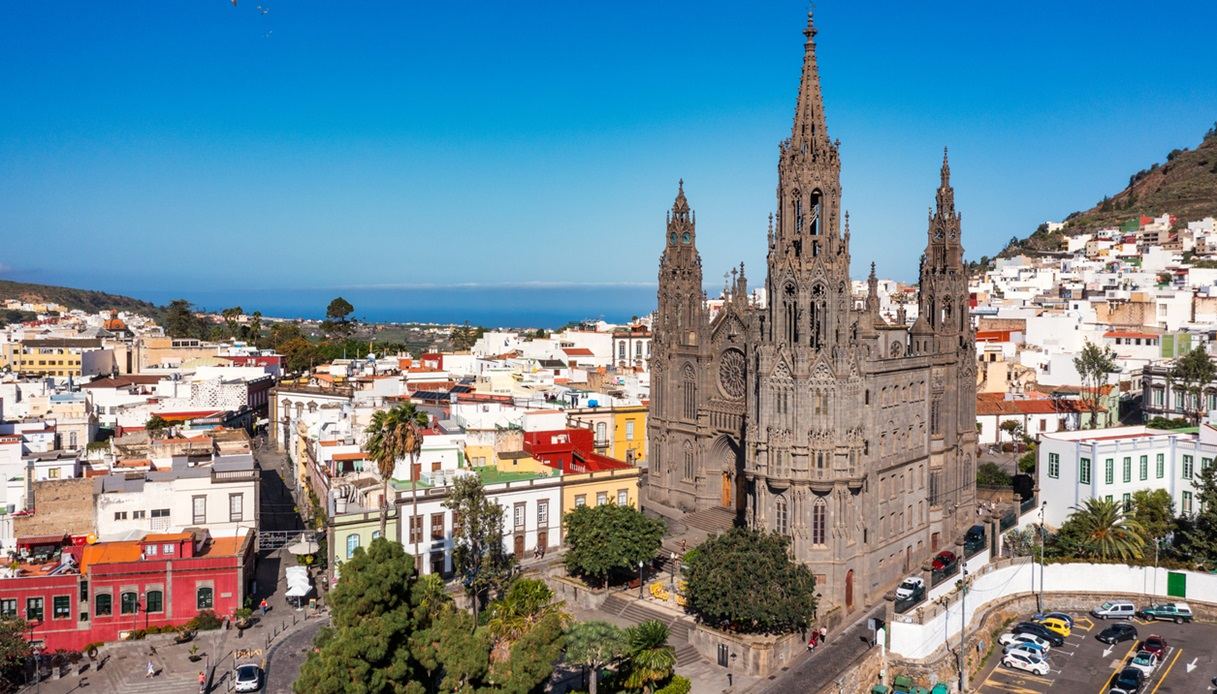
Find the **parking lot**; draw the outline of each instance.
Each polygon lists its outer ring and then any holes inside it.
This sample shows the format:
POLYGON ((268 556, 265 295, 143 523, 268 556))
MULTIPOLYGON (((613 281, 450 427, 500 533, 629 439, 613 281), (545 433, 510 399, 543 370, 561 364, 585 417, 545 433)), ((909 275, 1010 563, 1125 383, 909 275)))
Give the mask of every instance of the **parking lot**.
POLYGON ((1090 693, 1106 694, 1112 680, 1133 655, 1140 640, 1154 634, 1164 637, 1169 645, 1161 662, 1148 678, 1141 692, 1145 694, 1196 694, 1213 691, 1209 681, 1217 675, 1217 625, 1194 623, 1146 622, 1139 619, 1131 620, 1138 632, 1138 640, 1108 645, 1094 639, 1106 626, 1116 623, 1092 619, 1087 615, 1075 615, 1075 628, 1062 646, 1050 650, 1048 657, 1050 671, 1045 677, 1000 666, 1002 651, 1000 644, 995 646, 982 671, 972 682, 972 690, 986 694, 1036 694, 1050 692, 1090 693))

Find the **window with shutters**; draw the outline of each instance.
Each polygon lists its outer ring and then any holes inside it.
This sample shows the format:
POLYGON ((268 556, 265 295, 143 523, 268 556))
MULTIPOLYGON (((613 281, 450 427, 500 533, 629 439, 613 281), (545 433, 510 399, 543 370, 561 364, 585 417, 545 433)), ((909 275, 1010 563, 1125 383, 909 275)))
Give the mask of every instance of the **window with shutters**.
POLYGON ((1139 459, 1139 473, 1141 481, 1146 481, 1148 478, 1148 455, 1142 455, 1139 459))
POLYGON ((243 521, 243 493, 233 493, 229 495, 229 508, 230 522, 239 522, 243 521))
POLYGON ((1114 483, 1114 459, 1109 458, 1105 460, 1105 484, 1109 485, 1114 483))
POLYGON ((1132 461, 1131 457, 1123 457, 1123 482, 1128 483, 1132 481, 1132 461))
POLYGON ((1158 453, 1156 456, 1156 478, 1161 479, 1164 477, 1165 465, 1165 457, 1163 453, 1158 453))
POLYGON ((1185 455, 1182 456, 1182 478, 1186 480, 1193 478, 1194 466, 1194 459, 1192 455, 1185 455))

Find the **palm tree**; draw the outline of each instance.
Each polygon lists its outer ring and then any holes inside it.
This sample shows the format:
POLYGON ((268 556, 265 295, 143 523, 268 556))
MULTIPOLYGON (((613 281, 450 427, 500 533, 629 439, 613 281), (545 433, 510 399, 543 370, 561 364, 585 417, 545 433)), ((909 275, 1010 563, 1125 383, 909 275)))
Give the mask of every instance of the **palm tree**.
POLYGON ((555 601, 553 592, 543 580, 521 578, 512 583, 506 594, 491 604, 486 626, 495 639, 493 658, 501 661, 509 657, 512 644, 530 631, 534 625, 552 613, 561 611, 561 605, 555 601))
POLYGON ((626 688, 640 689, 646 694, 650 694, 654 686, 670 678, 674 670, 676 661, 674 648, 667 643, 669 634, 667 626, 658 620, 648 620, 630 628, 627 633, 631 654, 629 660, 629 671, 625 683, 626 688))
MULTIPOLYGON (((406 402, 390 409, 375 412, 367 429, 368 439, 365 445, 365 450, 376 464, 382 480, 382 499, 380 525, 380 536, 385 537, 387 523, 388 501, 388 485, 398 460, 408 456, 411 462, 410 473, 412 492, 416 491, 416 481, 414 471, 414 463, 421 448, 421 431, 429 422, 428 416, 417 409, 413 403, 406 402)), ((419 556, 416 542, 413 549, 414 557, 419 556)), ((414 516, 417 514, 417 499, 415 498, 414 516)))
POLYGON ((1125 514, 1121 504, 1114 500, 1092 498, 1084 501, 1082 505, 1073 507, 1073 512, 1065 524, 1073 526, 1072 532, 1076 533, 1078 549, 1082 555, 1108 560, 1132 561, 1141 558, 1144 545, 1144 532, 1140 524, 1125 514))

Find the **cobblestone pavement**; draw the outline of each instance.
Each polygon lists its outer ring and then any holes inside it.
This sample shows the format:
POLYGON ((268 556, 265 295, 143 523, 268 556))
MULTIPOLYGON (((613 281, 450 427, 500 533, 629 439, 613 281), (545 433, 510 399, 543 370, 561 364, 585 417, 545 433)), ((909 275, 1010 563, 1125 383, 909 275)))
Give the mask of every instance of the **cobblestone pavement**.
POLYGON ((328 615, 309 621, 285 634, 282 638, 273 644, 267 656, 266 681, 265 694, 292 694, 292 686, 298 676, 303 663, 318 631, 330 621, 328 615))

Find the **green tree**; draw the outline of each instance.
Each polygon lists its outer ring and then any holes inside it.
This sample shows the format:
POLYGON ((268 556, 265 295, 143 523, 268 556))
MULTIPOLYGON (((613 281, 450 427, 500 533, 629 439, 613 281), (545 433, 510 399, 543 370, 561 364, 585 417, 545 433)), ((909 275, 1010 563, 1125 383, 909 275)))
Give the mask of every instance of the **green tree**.
POLYGON ((567 617, 561 610, 552 610, 544 613, 511 647, 506 659, 496 658, 492 649, 492 664, 488 678, 498 691, 524 694, 535 691, 550 678, 561 654, 567 617))
MULTIPOLYGON (((415 492, 413 502, 413 516, 417 515, 417 484, 414 463, 421 449, 422 437, 421 430, 425 428, 429 421, 427 414, 417 409, 413 402, 406 402, 387 410, 379 410, 374 413, 366 432, 368 436, 364 449, 376 464, 382 481, 382 498, 380 518, 380 535, 385 537, 389 501, 388 486, 398 460, 409 457, 410 462, 410 476, 412 492, 415 492)), ((416 541, 411 552, 418 557, 419 549, 416 541)))
POLYGON ((633 575, 640 562, 650 562, 656 557, 665 527, 662 521, 649 518, 633 507, 607 504, 598 506, 578 506, 563 517, 568 549, 564 557, 565 566, 570 573, 581 576, 595 585, 603 585, 610 581, 633 575))
POLYGON ((304 336, 299 324, 293 321, 276 321, 271 324, 269 332, 269 342, 271 347, 282 353, 282 346, 290 341, 299 339, 303 340, 304 336))
POLYGON ((322 330, 331 336, 344 339, 350 336, 354 329, 354 322, 350 317, 354 311, 354 307, 348 301, 341 297, 337 297, 328 304, 326 312, 326 318, 321 325, 322 330))
POLYGON ((1217 570, 1217 466, 1212 465, 1201 469, 1193 483, 1196 493, 1196 507, 1197 511, 1181 520, 1175 542, 1176 553, 1203 570, 1212 571, 1217 570))
POLYGON ((725 533, 712 537, 700 546, 694 556, 685 555, 688 566, 688 608, 708 624, 744 633, 788 633, 805 629, 816 607, 814 577, 806 565, 792 561, 788 555, 790 539, 777 533, 765 533, 750 529, 735 528, 725 533))
POLYGON ((506 552, 503 546, 503 508, 493 501, 487 498, 479 476, 473 473, 456 477, 444 506, 452 511, 455 519, 459 519, 459 528, 453 535, 453 569, 462 579, 465 590, 471 598, 475 616, 494 593, 502 591, 510 582, 516 557, 506 552))
POLYGON ((145 422, 145 430, 148 434, 150 438, 161 438, 172 425, 158 414, 154 414, 145 422))
POLYGON ((1038 451, 1038 446, 1033 444, 1018 458, 1017 465, 1018 472, 1026 474, 1034 474, 1036 467, 1038 451))
POLYGON ((234 338, 241 336, 241 326, 238 321, 240 317, 244 315, 244 310, 239 306, 222 309, 221 315, 225 323, 227 335, 234 338))
POLYGON ((366 549, 360 548, 342 565, 342 579, 328 597, 333 624, 318 636, 315 651, 309 654, 293 687, 298 694, 338 694, 354 691, 370 694, 423 694, 428 674, 408 647, 411 635, 432 625, 419 619, 417 583, 413 560, 398 543, 377 537, 366 549))
POLYGON ((303 337, 297 337, 277 345, 276 349, 283 357, 286 371, 293 373, 300 373, 312 368, 317 360, 317 350, 315 345, 303 337))
POLYGON ((986 462, 977 466, 976 471, 976 482, 978 486, 989 487, 1000 487, 1009 488, 1012 483, 1011 475, 994 462, 986 462))
POLYGON ((603 621, 577 622, 570 630, 566 638, 566 661, 590 670, 589 694, 597 694, 600 670, 624 658, 630 651, 629 642, 625 632, 616 626, 603 621))
POLYGON ((1116 353, 1109 347, 1101 347, 1087 340, 1082 350, 1073 361, 1082 381, 1081 397, 1090 414, 1090 429, 1098 429, 1098 414, 1102 401, 1102 389, 1106 385, 1110 373, 1118 371, 1115 363, 1116 353))
POLYGON ((250 316, 250 320, 247 326, 247 338, 249 342, 258 347, 264 347, 262 331, 262 315, 260 311, 254 311, 250 316))
POLYGON ((205 337, 202 323, 196 315, 192 304, 184 299, 174 299, 166 306, 164 314, 164 332, 171 337, 182 338, 201 338, 205 337))
POLYGON ((477 627, 472 616, 467 611, 448 608, 441 611, 428 628, 417 631, 410 639, 411 647, 423 668, 428 672, 430 683, 429 691, 444 692, 471 692, 488 676, 490 663, 489 658, 492 639, 487 629, 477 627))
POLYGON ((1202 347, 1197 347, 1175 360, 1169 379, 1176 392, 1181 391, 1186 394, 1189 407, 1185 408, 1192 421, 1193 425, 1198 426, 1206 409, 1205 389, 1217 379, 1217 366, 1202 347))
POLYGON ((16 691, 16 684, 21 678, 21 673, 32 652, 27 640, 28 632, 28 626, 25 621, 15 616, 1 616, 0 621, 0 692, 16 691), (14 685, 12 691, 7 687, 6 683, 14 685))
POLYGON ((630 649, 625 680, 626 687, 650 694, 657 684, 664 682, 672 676, 676 663, 675 652, 672 646, 668 644, 669 630, 665 624, 656 620, 647 620, 627 630, 627 637, 630 649))
POLYGON ((1061 527, 1057 536, 1057 542, 1060 548, 1080 558, 1094 558, 1106 561, 1132 562, 1142 558, 1144 550, 1144 531, 1138 523, 1124 513, 1121 503, 1113 500, 1091 498, 1084 500, 1081 506, 1072 507, 1073 511, 1061 527))
POLYGON ((455 351, 466 351, 470 349, 485 332, 485 328, 477 326, 472 326, 466 321, 463 325, 453 327, 450 333, 450 340, 455 351))
POLYGON ((1016 443, 1018 435, 1022 432, 1022 424, 1016 420, 1005 420, 1000 423, 999 429, 1009 435, 1012 443, 1016 443))
POLYGON ((1026 527, 1021 529, 1015 528, 1006 532, 1003 538, 1003 545, 1013 557, 1030 556, 1034 554, 1039 540, 1037 528, 1026 527))
POLYGON ((1148 546, 1161 540, 1174 528, 1175 520, 1172 497, 1166 489, 1142 489, 1132 493, 1132 518, 1141 528, 1143 532, 1143 541, 1148 546))

